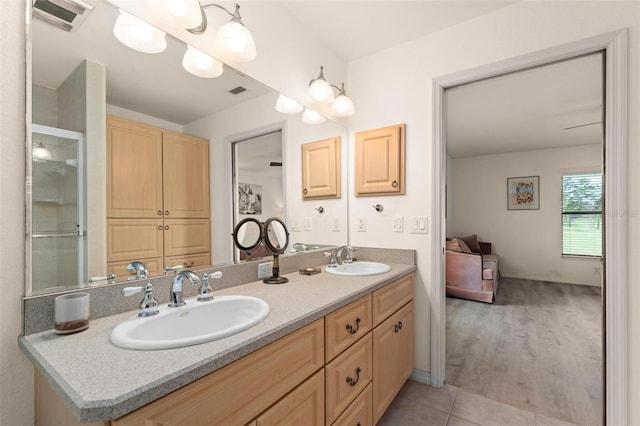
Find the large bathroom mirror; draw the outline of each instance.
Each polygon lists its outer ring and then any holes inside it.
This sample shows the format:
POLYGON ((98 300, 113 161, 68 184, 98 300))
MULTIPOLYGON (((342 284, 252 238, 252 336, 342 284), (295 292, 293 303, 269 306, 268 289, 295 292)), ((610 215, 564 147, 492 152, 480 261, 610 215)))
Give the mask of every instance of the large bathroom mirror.
MULTIPOLYGON (((346 138, 347 132, 343 126, 329 120, 321 124, 304 124, 300 114, 284 115, 274 109, 279 94, 255 80, 225 65, 223 74, 216 78, 201 78, 188 73, 181 64, 187 44, 168 35, 166 50, 156 54, 140 53, 120 44, 113 34, 114 23, 118 16, 118 9, 105 0, 85 0, 95 7, 85 20, 68 32, 36 18, 26 28, 31 38, 31 76, 26 77, 32 89, 32 156, 29 160, 33 186, 27 197, 31 202, 29 231, 32 255, 28 257, 26 295, 36 295, 87 286, 91 277, 98 283, 119 282, 136 279, 134 267, 127 272, 128 263, 144 261, 151 277, 164 274, 166 267, 181 266, 181 255, 127 256, 121 247, 113 247, 108 243, 115 233, 122 232, 131 239, 138 239, 137 234, 122 226, 115 231, 107 226, 110 219, 107 203, 108 181, 107 116, 166 131, 171 135, 189 135, 208 142, 208 161, 209 203, 207 216, 186 231, 202 237, 202 263, 186 263, 196 270, 228 264, 242 259, 235 259, 232 235, 235 224, 253 214, 249 209, 242 215, 235 213, 238 187, 234 177, 233 163, 234 143, 280 131, 282 161, 276 166, 283 178, 280 199, 272 201, 282 207, 279 216, 290 230, 291 244, 300 248, 347 244, 347 197, 322 201, 323 213, 318 211, 319 201, 302 201, 301 144, 332 137, 346 138), (108 263, 114 251, 119 253, 118 266, 122 271, 114 281, 108 263)), ((132 180, 129 190, 120 193, 125 199, 146 200, 155 190, 132 180)), ((243 184, 258 185, 266 179, 254 172, 243 184)), ((165 153, 165 167, 172 168, 173 157, 165 153)), ((168 218, 154 228, 166 232, 168 218)), ((266 195, 264 186, 260 197, 278 197, 275 190, 266 195)), ((134 154, 134 158, 147 159, 146 154, 134 154)), ((341 161, 346 162, 346 143, 341 161)))

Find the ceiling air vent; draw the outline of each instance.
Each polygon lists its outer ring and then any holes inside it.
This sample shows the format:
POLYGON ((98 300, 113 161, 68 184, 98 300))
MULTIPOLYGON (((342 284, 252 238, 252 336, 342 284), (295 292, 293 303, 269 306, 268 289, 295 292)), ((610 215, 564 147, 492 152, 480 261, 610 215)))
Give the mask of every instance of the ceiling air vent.
POLYGON ((247 90, 247 89, 241 86, 239 86, 234 88, 230 90, 229 89, 229 93, 234 94, 232 95, 237 95, 247 90))
POLYGON ((81 0, 33 0, 33 17, 68 32, 76 30, 94 8, 93 6, 81 0))

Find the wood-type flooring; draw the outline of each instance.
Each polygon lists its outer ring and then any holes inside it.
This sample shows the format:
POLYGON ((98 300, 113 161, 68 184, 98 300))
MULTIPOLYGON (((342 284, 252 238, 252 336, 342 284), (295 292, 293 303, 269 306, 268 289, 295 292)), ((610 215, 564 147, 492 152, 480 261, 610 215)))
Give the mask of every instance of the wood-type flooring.
POLYGON ((492 304, 447 297, 446 383, 483 396, 534 412, 581 425, 601 425, 603 401, 602 332, 602 305, 600 288, 508 278, 501 278, 496 301, 492 304))

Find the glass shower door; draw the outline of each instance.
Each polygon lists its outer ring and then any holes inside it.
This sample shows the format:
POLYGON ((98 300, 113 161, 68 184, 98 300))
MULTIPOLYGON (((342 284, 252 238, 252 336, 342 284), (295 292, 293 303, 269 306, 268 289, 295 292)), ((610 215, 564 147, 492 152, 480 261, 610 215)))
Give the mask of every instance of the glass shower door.
POLYGON ((82 146, 83 138, 81 133, 34 124, 32 135, 32 290, 34 295, 44 290, 53 291, 81 287, 86 280, 85 274, 84 243, 84 206, 82 146))

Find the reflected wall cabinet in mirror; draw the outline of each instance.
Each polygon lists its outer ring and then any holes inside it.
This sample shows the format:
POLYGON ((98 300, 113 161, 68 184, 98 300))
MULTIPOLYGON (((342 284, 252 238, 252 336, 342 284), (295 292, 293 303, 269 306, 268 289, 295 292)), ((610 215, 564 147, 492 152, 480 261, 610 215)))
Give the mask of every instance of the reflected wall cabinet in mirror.
POLYGON ((119 281, 127 278, 126 266, 129 261, 137 260, 146 264, 151 275, 159 275, 165 266, 171 267, 180 265, 186 268, 210 266, 209 175, 209 141, 202 139, 112 116, 107 116, 107 251, 108 273, 116 273, 119 281))
POLYGON ((405 138, 406 124, 400 124, 377 129, 364 131, 356 133, 355 150, 355 196, 392 195, 400 195, 405 193, 405 138))
POLYGON ((341 179, 340 175, 341 153, 341 137, 335 137, 304 144, 302 146, 302 166, 303 186, 302 195, 303 199, 332 198, 340 198, 341 194, 341 179))

